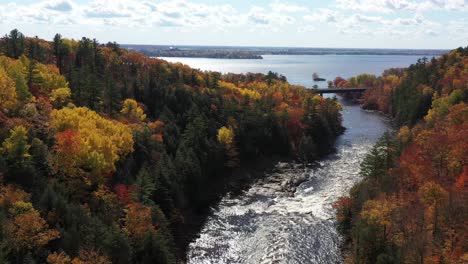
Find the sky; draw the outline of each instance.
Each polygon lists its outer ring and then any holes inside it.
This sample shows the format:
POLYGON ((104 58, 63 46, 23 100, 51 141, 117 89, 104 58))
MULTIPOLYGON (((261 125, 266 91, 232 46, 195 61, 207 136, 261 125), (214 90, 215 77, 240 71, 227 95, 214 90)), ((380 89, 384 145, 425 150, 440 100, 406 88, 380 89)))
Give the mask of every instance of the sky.
POLYGON ((272 0, 257 0, 253 1, 239 0, 214 1, 208 0, 16 0, 0 0, 0 34, 5 34, 15 27, 28 36, 36 36, 50 40, 59 32, 63 37, 78 39, 84 36, 96 39, 101 42, 115 41, 124 44, 197 45, 302 47, 365 48, 450 49, 468 45, 468 0, 292 0, 288 1, 272 0))

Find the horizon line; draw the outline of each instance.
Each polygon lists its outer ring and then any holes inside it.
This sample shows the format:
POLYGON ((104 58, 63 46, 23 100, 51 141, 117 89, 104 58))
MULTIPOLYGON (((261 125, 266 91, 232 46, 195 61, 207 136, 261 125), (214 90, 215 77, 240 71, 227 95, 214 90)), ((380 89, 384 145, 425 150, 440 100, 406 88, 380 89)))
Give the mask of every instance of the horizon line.
POLYGON ((199 44, 137 44, 121 43, 115 42, 122 46, 152 46, 175 47, 211 47, 216 48, 214 47, 231 48, 272 48, 279 49, 283 48, 294 49, 332 49, 367 50, 371 49, 380 50, 411 50, 432 51, 430 50, 437 51, 450 51, 458 48, 463 46, 451 48, 385 48, 373 48, 367 47, 369 48, 361 47, 357 48, 347 47, 314 47, 308 46, 310 47, 302 46, 261 46, 239 45, 215 45, 209 44, 205 45, 199 44))

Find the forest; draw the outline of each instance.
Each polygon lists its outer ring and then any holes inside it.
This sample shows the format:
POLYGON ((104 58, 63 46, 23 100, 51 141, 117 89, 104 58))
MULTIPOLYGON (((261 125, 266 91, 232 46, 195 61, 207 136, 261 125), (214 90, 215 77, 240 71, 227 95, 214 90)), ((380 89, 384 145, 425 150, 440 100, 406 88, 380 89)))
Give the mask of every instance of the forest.
POLYGON ((342 78, 335 79, 335 85, 339 87, 366 87, 375 88, 366 91, 363 97, 363 107, 380 111, 392 117, 399 129, 395 134, 385 134, 367 155, 361 166, 362 181, 354 186, 347 196, 341 197, 334 205, 339 230, 346 236, 346 263, 468 263, 468 132, 468 47, 454 50, 437 58, 428 59, 422 58, 406 69, 389 69, 380 77, 364 74, 346 80, 342 78))
POLYGON ((216 183, 227 181, 226 175, 261 157, 295 159, 308 163, 333 150, 335 140, 343 131, 340 105, 336 99, 325 99, 302 87, 288 84, 285 77, 272 72, 265 74, 224 74, 195 70, 185 65, 170 63, 121 48, 117 43, 100 44, 95 40, 84 37, 79 40, 67 39, 58 34, 50 41, 25 36, 15 29, 0 39, 0 263, 47 263, 51 264, 110 263, 184 263, 186 238, 192 215, 209 207, 212 202, 211 189, 216 183))

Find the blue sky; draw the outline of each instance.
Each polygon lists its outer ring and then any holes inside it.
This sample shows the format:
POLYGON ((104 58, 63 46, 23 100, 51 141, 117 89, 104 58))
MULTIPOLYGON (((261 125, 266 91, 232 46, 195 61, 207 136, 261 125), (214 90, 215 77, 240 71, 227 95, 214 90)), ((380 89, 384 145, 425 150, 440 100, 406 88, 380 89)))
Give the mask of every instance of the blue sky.
POLYGON ((468 0, 298 0, 294 1, 264 0, 249 1, 245 0, 220 1, 206 0, 26 0, 20 1, 0 0, 0 30, 3 35, 15 27, 28 36, 37 36, 51 40, 56 32, 68 38, 80 38, 84 36, 96 38, 101 42, 114 41, 131 44, 204 45, 266 46, 326 47, 371 48, 439 48, 448 49, 468 45, 468 0))

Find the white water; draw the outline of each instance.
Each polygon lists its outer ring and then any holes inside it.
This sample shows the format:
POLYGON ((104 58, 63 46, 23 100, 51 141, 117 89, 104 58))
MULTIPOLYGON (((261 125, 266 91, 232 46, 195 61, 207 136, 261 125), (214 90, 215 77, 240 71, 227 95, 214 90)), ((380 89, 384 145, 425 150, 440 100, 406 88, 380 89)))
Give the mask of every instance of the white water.
POLYGON ((341 239, 335 228, 334 215, 332 204, 340 196, 344 194, 360 179, 359 174, 360 163, 367 152, 381 135, 389 128, 387 122, 377 114, 364 111, 358 106, 343 103, 344 126, 348 129, 339 139, 336 145, 337 152, 321 161, 317 168, 308 169, 296 164, 279 163, 273 173, 254 183, 250 188, 239 195, 228 195, 222 199, 218 206, 212 209, 212 213, 200 233, 200 237, 189 245, 188 263, 299 263, 337 263, 341 261, 339 248, 341 239), (282 184, 285 180, 297 177, 301 175, 308 179, 300 184, 294 193, 283 191, 282 184))

